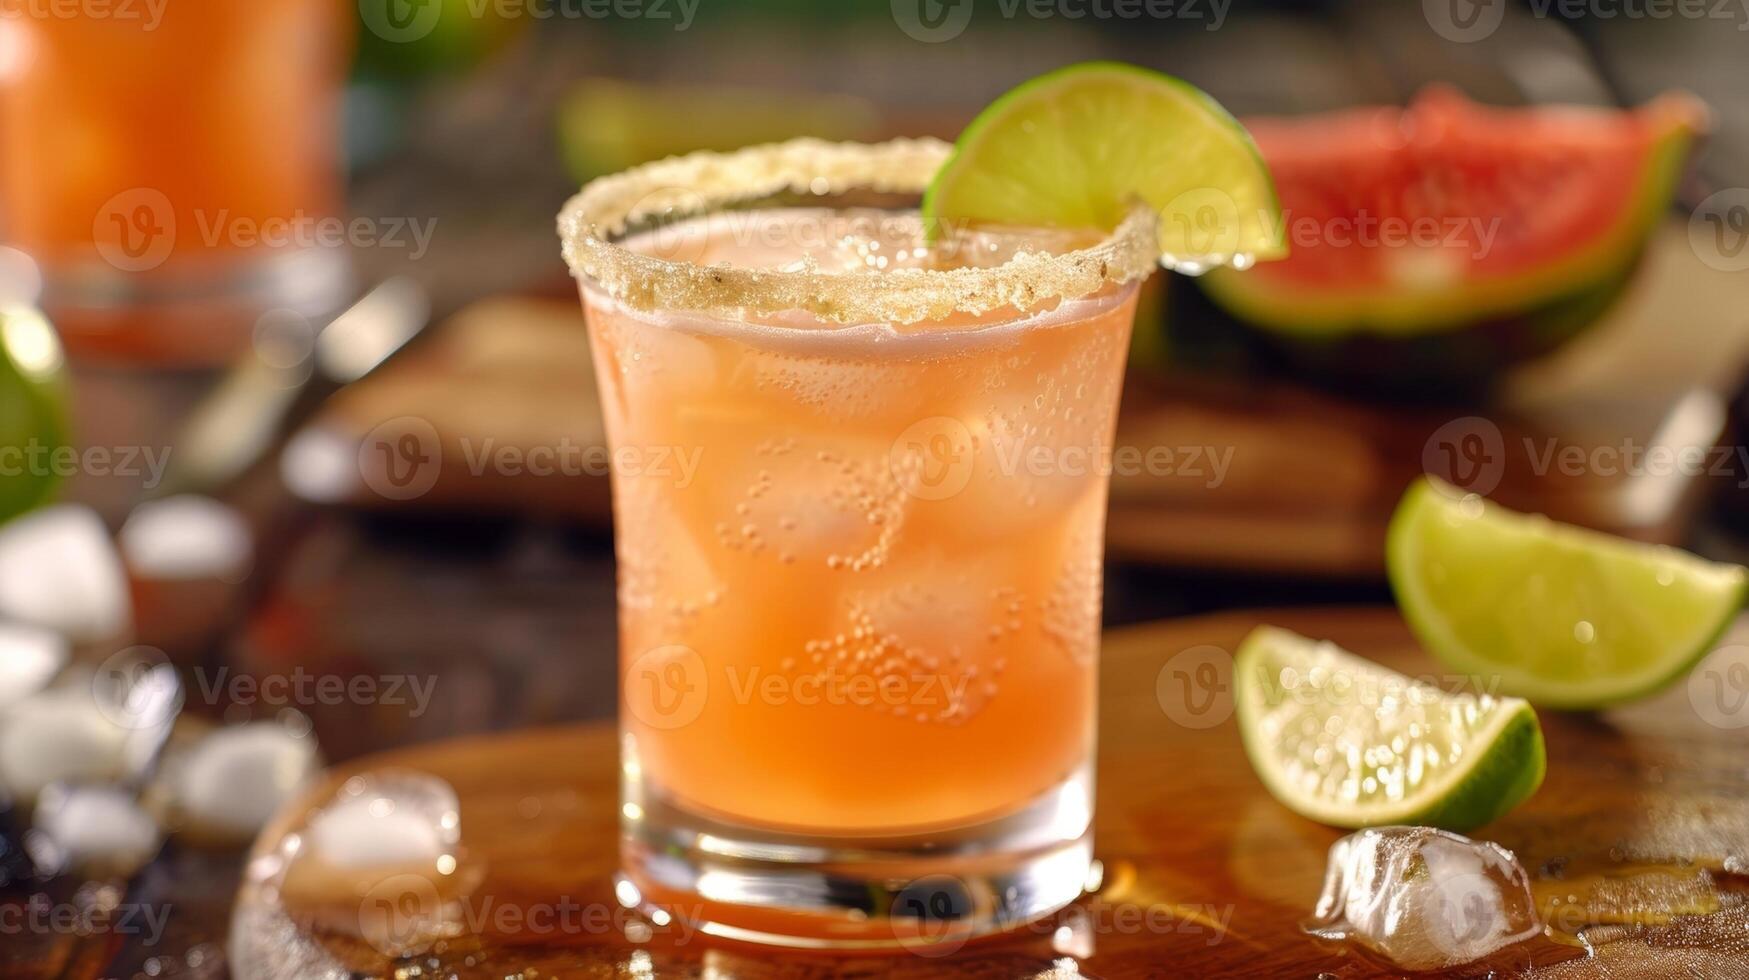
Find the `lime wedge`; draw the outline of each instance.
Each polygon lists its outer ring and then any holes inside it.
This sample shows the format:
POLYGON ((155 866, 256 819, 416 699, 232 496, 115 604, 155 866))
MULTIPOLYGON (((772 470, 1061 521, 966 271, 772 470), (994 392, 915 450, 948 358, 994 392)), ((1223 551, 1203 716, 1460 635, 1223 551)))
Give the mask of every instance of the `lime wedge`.
POLYGON ((1392 519, 1387 542, 1389 575, 1401 610, 1424 646, 1455 669, 1497 681, 1497 692, 1525 697, 1540 705, 1568 709, 1590 709, 1643 696, 1671 683, 1707 652, 1744 603, 1747 576, 1740 566, 1713 563, 1676 549, 1634 542, 1512 511, 1426 478, 1409 488, 1392 519))
POLYGON ((987 107, 965 130, 926 194, 922 208, 928 228, 972 224, 1112 229, 1118 225, 1139 198, 1158 212, 1162 262, 1194 273, 1214 266, 1283 257, 1286 251, 1273 182, 1246 129, 1207 94, 1180 79, 1120 63, 1090 62, 1059 69, 1023 83, 987 107))
POLYGON ((1335 647, 1276 627, 1262 625, 1245 638, 1235 659, 1235 702, 1245 748, 1259 776, 1277 800, 1308 819, 1343 828, 1401 824, 1426 825, 1461 831, 1493 821, 1529 796, 1541 783, 1545 769, 1544 742, 1534 710, 1522 699, 1447 693, 1432 684, 1416 681, 1335 647))

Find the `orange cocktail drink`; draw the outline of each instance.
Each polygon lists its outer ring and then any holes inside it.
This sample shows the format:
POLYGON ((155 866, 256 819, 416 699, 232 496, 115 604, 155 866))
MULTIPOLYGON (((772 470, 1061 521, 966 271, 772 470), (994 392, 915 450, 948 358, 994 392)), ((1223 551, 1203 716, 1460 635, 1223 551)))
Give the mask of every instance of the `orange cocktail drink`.
POLYGON ((254 314, 275 306, 313 313, 334 300, 345 279, 340 250, 301 248, 298 230, 342 213, 340 98, 355 31, 353 5, 341 0, 132 0, 99 3, 19 1, 0 17, 0 42, 7 64, 0 90, 0 141, 7 163, 0 175, 0 238, 36 258, 44 271, 47 304, 75 351, 181 361, 222 359, 250 339, 254 314))
POLYGON ((915 210, 852 206, 859 188, 914 192, 945 151, 933 141, 847 147, 805 142, 658 164, 592 185, 566 211, 567 253, 580 277, 613 454, 621 630, 625 856, 630 883, 671 906, 698 900, 711 930, 745 939, 839 946, 904 942, 929 929, 988 931, 1046 912, 1076 895, 1087 872, 1103 537, 1110 445, 1139 278, 1153 263, 1150 215, 1107 237, 1018 229, 957 230, 929 242, 915 210))

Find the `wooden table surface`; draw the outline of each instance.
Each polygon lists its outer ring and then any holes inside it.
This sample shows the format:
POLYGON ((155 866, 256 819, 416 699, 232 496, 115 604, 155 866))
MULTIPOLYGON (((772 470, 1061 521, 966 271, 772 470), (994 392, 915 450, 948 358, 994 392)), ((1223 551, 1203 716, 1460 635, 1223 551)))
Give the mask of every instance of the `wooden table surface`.
MULTIPOLYGON (((1311 940, 1299 928, 1317 898, 1328 848, 1341 834, 1290 814, 1264 792, 1244 757, 1231 713, 1229 653, 1251 627, 1265 621, 1330 639, 1413 674, 1438 676, 1438 666, 1417 649, 1394 611, 1367 607, 1200 616, 1110 633, 1103 658, 1097 849, 1105 870, 1099 891, 1045 923, 938 958, 906 953, 888 957, 801 955, 703 940, 676 922, 650 929, 620 912, 614 897, 617 754, 612 730, 596 725, 438 743, 356 761, 279 816, 257 845, 256 860, 272 852, 271 842, 355 773, 391 764, 426 771, 449 781, 460 795, 464 861, 484 874, 465 902, 481 929, 397 962, 358 938, 356 907, 339 899, 320 916, 287 914, 273 890, 245 884, 232 928, 233 969, 240 978, 381 975, 469 977, 780 977, 965 975, 995 977, 1243 977, 1370 978, 1402 975, 1344 948, 1311 940), (574 927, 525 928, 539 910, 567 909, 574 927)), ((1684 683, 1651 700, 1599 715, 1542 714, 1549 753, 1548 780, 1527 805, 1475 834, 1516 852, 1546 913, 1563 909, 1569 926, 1611 920, 1664 921, 1677 911, 1710 911, 1668 925, 1600 925, 1590 931, 1594 955, 1575 944, 1536 940, 1452 976, 1739 977, 1749 975, 1749 918, 1735 876, 1749 866, 1749 728, 1741 704, 1706 700, 1728 679, 1733 649, 1725 647, 1684 683)))

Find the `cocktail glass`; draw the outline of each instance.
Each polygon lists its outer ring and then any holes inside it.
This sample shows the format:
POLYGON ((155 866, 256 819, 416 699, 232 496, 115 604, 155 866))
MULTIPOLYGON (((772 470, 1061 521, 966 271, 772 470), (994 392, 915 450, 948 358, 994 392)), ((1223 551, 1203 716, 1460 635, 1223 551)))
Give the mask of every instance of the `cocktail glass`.
POLYGON ((708 935, 822 949, 904 946, 931 954, 1047 914, 1079 896, 1089 875, 1102 553, 1111 443, 1138 283, 1156 263, 1155 216, 1139 209, 1113 234, 1016 229, 947 229, 929 244, 914 204, 950 147, 930 140, 861 145, 801 141, 660 162, 588 184, 559 219, 566 257, 581 285, 613 458, 622 691, 622 897, 695 919, 708 935))

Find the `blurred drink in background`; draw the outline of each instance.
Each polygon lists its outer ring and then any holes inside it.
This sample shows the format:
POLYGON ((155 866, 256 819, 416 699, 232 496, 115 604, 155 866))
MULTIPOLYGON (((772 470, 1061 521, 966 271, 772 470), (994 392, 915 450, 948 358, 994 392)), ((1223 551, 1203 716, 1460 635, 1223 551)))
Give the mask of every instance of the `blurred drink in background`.
POLYGON ((5 163, 0 169, 0 221, 5 242, 34 255, 44 271, 44 302, 74 355, 184 364, 223 361, 247 344, 257 315, 274 306, 316 316, 339 300, 349 284, 341 232, 340 98, 355 31, 352 5, 339 0, 146 0, 106 3, 10 0, 0 18, 0 127, 5 163))

